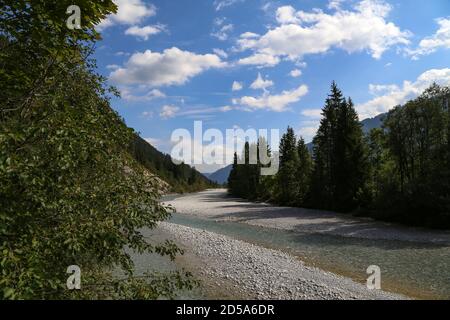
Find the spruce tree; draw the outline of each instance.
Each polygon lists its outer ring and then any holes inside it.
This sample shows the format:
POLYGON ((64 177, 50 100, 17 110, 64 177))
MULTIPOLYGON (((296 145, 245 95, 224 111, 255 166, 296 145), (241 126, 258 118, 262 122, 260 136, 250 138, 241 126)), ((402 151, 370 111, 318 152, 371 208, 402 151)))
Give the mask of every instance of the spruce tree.
POLYGON ((300 136, 297 147, 298 156, 299 160, 298 167, 296 173, 296 178, 298 185, 296 200, 297 205, 302 206, 307 206, 308 197, 310 190, 311 177, 312 167, 312 160, 311 155, 305 143, 304 139, 300 136))
POLYGON ((291 127, 288 127, 287 131, 283 136, 280 142, 280 164, 279 171, 277 175, 277 183, 278 187, 277 200, 280 204, 287 205, 293 205, 296 203, 296 199, 298 187, 298 183, 296 174, 299 164, 299 158, 298 156, 296 139, 294 131, 291 127))
POLYGON ((362 129, 351 99, 346 100, 337 86, 333 81, 331 88, 331 92, 322 111, 323 117, 317 134, 314 140, 314 159, 315 163, 313 176, 312 191, 314 203, 317 207, 342 211, 352 211, 358 204, 358 196, 362 193, 366 175, 367 168, 365 156, 365 149, 362 129))

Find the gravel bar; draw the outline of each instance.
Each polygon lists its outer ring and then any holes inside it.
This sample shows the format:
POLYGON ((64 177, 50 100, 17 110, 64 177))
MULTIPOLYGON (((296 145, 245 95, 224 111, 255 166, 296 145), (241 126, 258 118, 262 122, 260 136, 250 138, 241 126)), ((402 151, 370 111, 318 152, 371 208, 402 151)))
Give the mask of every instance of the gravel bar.
POLYGON ((347 278, 312 267, 307 266, 296 257, 283 252, 262 247, 207 231, 166 222, 162 222, 159 226, 163 231, 173 236, 175 241, 190 251, 196 257, 197 269, 194 273, 202 279, 209 279, 220 285, 232 287, 237 297, 243 297, 250 299, 276 300, 281 299, 310 300, 338 300, 361 299, 365 300, 386 299, 407 299, 407 297, 378 290, 370 290, 364 285, 347 278))

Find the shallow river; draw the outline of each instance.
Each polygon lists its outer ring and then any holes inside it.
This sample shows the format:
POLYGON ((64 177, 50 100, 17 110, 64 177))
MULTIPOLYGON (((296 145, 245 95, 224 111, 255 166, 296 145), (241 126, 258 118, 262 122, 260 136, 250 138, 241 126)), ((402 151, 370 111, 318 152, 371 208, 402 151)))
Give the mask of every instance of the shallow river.
POLYGON ((450 248, 446 246, 401 241, 383 240, 373 240, 326 235, 296 232, 258 227, 242 223, 230 222, 218 222, 214 220, 179 214, 174 214, 170 222, 178 224, 206 230, 270 248, 277 249, 293 254, 309 265, 349 277, 359 282, 365 283, 367 277, 366 270, 369 265, 378 265, 381 269, 383 290, 405 294, 417 298, 431 298, 450 299, 450 248))

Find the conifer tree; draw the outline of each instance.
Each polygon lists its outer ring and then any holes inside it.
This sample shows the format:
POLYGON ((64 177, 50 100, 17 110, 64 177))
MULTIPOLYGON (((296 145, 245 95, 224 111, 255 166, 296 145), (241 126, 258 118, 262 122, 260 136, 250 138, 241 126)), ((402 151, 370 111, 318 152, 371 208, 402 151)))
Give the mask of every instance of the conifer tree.
POLYGON ((296 200, 297 205, 302 206, 306 206, 307 204, 310 188, 312 168, 312 158, 303 138, 300 136, 297 147, 298 156, 299 160, 298 167, 296 173, 296 178, 298 185, 297 195, 296 200))
POLYGON ((297 144, 294 130, 290 127, 288 127, 287 132, 282 137, 280 144, 280 165, 277 177, 278 193, 276 198, 279 203, 285 205, 295 205, 298 187, 298 183, 296 173, 299 166, 299 159, 297 149, 297 144))

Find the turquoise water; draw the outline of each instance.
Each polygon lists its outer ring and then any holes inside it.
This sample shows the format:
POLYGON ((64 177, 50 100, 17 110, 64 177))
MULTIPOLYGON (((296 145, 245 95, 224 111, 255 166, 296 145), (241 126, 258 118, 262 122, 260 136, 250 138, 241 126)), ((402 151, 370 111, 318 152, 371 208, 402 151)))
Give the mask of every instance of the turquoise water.
POLYGON ((444 246, 403 241, 377 240, 372 240, 319 234, 303 233, 252 226, 244 223, 222 222, 174 213, 170 222, 182 225, 206 230, 270 248, 279 249, 297 256, 310 265, 316 266, 322 269, 350 277, 359 282, 365 283, 367 277, 366 270, 369 265, 378 265, 381 269, 383 290, 405 294, 418 298, 431 298, 450 299, 450 247, 444 246))

